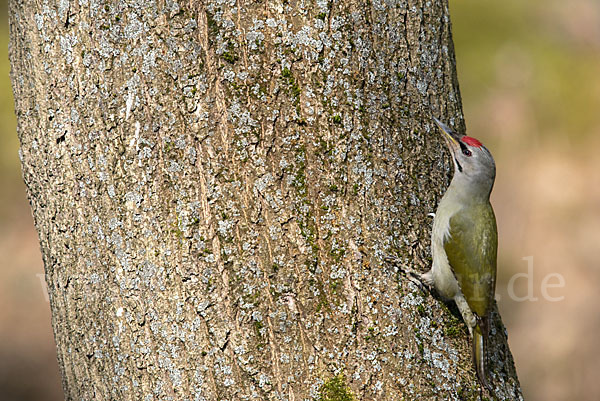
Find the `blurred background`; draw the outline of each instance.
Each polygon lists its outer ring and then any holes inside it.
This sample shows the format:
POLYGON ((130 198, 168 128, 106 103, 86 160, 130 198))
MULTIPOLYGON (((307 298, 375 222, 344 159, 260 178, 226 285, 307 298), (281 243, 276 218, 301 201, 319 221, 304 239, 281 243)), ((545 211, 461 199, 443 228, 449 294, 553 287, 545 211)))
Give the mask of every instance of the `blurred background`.
MULTIPOLYGON (((600 0, 505 0, 501 2, 476 0, 451 0, 451 11, 459 77, 468 133, 482 140, 494 154, 498 165, 498 175, 492 200, 497 214, 500 236, 498 298, 526 401, 600 400, 600 158, 600 0)), ((39 248, 20 172, 7 54, 8 34, 5 1, 1 4, 0 43, 0 107, 0 315, 0 401, 53 401, 63 399, 51 330, 49 307, 40 280, 43 269, 39 248)))
POLYGON ((482 140, 496 157, 497 179, 492 198, 498 221, 499 237, 499 279, 497 289, 501 314, 508 331, 509 341, 526 400, 600 400, 600 41, 600 0, 506 0, 502 1, 450 0, 458 72, 468 133, 482 140))

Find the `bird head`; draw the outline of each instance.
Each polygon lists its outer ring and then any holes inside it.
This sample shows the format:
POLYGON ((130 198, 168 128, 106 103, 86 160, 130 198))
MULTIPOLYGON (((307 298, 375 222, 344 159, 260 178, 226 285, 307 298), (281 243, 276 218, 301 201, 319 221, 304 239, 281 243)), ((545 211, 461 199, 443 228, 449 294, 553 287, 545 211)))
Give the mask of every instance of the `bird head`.
POLYGON ((489 150, 479 141, 472 137, 456 133, 436 118, 432 117, 440 129, 452 156, 455 168, 454 180, 465 181, 473 185, 480 186, 482 191, 487 191, 488 196, 491 191, 495 177, 495 162, 489 150))

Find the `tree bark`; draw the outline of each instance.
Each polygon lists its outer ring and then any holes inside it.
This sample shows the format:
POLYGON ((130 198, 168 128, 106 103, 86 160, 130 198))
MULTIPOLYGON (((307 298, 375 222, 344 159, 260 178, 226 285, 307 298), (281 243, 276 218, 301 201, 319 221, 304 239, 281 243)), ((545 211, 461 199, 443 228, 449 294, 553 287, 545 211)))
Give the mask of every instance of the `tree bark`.
MULTIPOLYGON (((464 324, 440 301, 405 279, 399 267, 428 270, 430 217, 450 178, 449 159, 430 119, 430 107, 453 126, 464 128, 456 73, 447 2, 342 0, 333 2, 212 0, 174 1, 12 0, 10 6, 10 52, 23 174, 39 235, 50 298, 58 357, 66 400, 330 400, 471 399, 479 396, 464 324), (387 255, 398 257, 399 265, 384 262, 387 255)), ((491 377, 500 399, 522 399, 502 320, 496 314, 490 356, 491 377)))

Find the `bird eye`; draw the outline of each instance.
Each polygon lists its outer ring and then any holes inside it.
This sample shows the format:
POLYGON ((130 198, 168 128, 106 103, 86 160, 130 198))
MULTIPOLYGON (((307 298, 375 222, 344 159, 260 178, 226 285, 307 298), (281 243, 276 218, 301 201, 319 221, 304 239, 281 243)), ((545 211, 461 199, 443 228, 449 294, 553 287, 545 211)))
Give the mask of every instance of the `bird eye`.
POLYGON ((472 154, 472 152, 468 149, 463 149, 462 152, 465 156, 470 157, 472 154))

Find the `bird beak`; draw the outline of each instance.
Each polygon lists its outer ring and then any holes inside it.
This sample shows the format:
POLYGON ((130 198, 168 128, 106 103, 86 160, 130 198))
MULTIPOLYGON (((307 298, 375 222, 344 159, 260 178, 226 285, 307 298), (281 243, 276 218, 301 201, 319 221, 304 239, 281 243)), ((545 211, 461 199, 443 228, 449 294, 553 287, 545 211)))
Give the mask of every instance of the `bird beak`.
POLYGON ((459 147, 459 142, 458 142, 463 135, 458 134, 453 131, 443 123, 434 116, 432 116, 433 119, 443 133, 447 144, 451 151, 453 151, 459 147))

